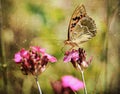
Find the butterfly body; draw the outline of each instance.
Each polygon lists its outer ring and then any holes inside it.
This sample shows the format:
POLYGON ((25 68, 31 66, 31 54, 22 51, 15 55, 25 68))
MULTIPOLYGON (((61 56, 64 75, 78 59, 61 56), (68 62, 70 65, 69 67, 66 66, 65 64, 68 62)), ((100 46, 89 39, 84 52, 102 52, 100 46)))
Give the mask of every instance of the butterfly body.
POLYGON ((77 46, 79 47, 80 44, 85 42, 87 41, 96 35, 96 25, 93 19, 87 15, 84 5, 81 5, 77 7, 74 12, 71 18, 68 29, 68 37, 67 41, 66 39, 64 43, 68 45, 71 45, 72 47, 77 46))

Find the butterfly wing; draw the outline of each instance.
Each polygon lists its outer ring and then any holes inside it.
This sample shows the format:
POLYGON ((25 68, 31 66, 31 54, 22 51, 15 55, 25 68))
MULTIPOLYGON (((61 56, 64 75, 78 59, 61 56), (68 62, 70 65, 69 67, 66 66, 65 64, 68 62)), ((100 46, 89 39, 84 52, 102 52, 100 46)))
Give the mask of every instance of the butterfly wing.
POLYGON ((69 23, 68 32, 68 40, 70 40, 71 36, 71 34, 74 30, 75 26, 76 26, 80 19, 86 15, 86 11, 84 5, 80 5, 74 10, 76 11, 74 11, 69 23))
POLYGON ((92 37, 96 35, 96 27, 95 23, 93 19, 87 15, 84 5, 81 5, 77 7, 74 12, 71 18, 68 30, 68 41, 70 41, 78 45, 79 44, 87 41, 92 38, 92 37))
POLYGON ((77 44, 77 45, 87 41, 96 35, 96 26, 94 20, 88 16, 85 17, 80 20, 80 23, 79 21, 75 27, 73 32, 71 32, 71 41, 77 44))

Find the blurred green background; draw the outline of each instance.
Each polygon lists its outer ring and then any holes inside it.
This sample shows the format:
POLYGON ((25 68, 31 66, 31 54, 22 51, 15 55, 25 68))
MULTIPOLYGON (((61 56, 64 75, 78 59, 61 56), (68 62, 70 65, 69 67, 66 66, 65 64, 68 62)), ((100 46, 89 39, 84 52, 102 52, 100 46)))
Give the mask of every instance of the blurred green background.
MULTIPOLYGON (((31 46, 35 46, 37 45, 43 47, 41 48, 46 48, 47 52, 48 53, 57 57, 58 61, 56 63, 52 64, 39 76, 39 80, 43 94, 54 94, 49 81, 55 80, 59 80, 63 75, 72 75, 82 80, 80 72, 73 68, 72 64, 68 63, 63 63, 63 57, 64 55, 61 49, 64 45, 64 40, 68 39, 67 38, 67 31, 70 18, 76 6, 80 4, 84 4, 87 10, 87 14, 95 20, 97 27, 97 35, 91 40, 81 45, 86 51, 88 58, 93 55, 93 60, 91 66, 85 70, 85 77, 88 93, 89 94, 116 94, 120 93, 120 89, 119 85, 120 81, 119 77, 120 75, 119 67, 120 63, 120 44, 119 46, 120 34, 119 32, 120 28, 120 4, 119 0, 0 0, 0 94, 39 94, 38 91, 37 86, 33 77, 34 76, 26 76, 22 74, 18 66, 13 62, 14 54, 22 48, 28 49, 30 45, 31 46)), ((83 94, 82 89, 76 94, 83 94)))

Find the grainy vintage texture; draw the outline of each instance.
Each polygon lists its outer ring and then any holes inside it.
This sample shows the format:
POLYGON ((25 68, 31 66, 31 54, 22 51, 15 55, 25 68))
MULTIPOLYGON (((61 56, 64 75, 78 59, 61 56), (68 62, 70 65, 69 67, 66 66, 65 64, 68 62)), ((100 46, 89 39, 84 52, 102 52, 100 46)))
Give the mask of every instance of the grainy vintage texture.
MULTIPOLYGON (((94 19, 96 25, 92 24, 93 28, 96 28, 92 34, 97 36, 91 38, 92 39, 84 43, 80 44, 80 47, 84 49, 87 53, 88 57, 92 56, 93 58, 90 66, 84 71, 88 94, 120 94, 120 85, 119 87, 120 79, 120 73, 119 69, 120 63, 120 42, 119 44, 120 38, 120 0, 0 0, 0 94, 39 94, 37 86, 32 76, 26 76, 22 74, 18 66, 17 67, 13 60, 14 58, 14 54, 23 48, 27 49, 31 46, 39 46, 46 49, 48 53, 56 57, 58 61, 53 65, 51 63, 49 64, 53 66, 48 66, 48 69, 41 74, 38 79, 40 83, 43 94, 55 94, 50 83, 51 81, 55 81, 60 80, 62 76, 67 75, 72 75, 80 80, 82 79, 80 73, 73 68, 72 64, 63 63, 63 56, 64 56, 63 52, 71 47, 67 45, 64 47, 64 40, 68 39, 69 40, 77 37, 71 36, 68 32, 74 31, 71 26, 75 27, 73 23, 78 21, 72 21, 79 18, 73 17, 71 21, 70 20, 73 13, 76 7, 83 4, 86 8, 82 7, 85 12, 82 14, 86 15, 87 12, 87 21, 93 22, 94 19), (65 47, 64 48, 63 51, 60 50, 65 47), (68 26, 70 27, 68 31, 68 26), (69 26, 69 20, 70 22, 69 26), (96 32, 97 29, 97 34, 96 32)), ((83 90, 79 90, 76 94, 83 94, 83 90)), ((85 18, 81 22, 85 21, 85 18)), ((77 39, 79 40, 79 36, 77 39)))

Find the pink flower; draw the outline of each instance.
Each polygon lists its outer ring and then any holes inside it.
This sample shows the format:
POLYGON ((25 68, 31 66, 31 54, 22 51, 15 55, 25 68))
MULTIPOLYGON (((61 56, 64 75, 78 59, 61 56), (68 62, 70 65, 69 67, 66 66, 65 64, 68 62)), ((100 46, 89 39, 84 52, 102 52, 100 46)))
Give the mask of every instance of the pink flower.
POLYGON ((65 53, 64 62, 69 62, 73 59, 75 61, 77 61, 79 59, 79 55, 78 50, 74 50, 74 48, 71 52, 69 51, 68 51, 65 53))
POLYGON ((85 50, 84 50, 81 48, 77 49, 79 50, 71 49, 73 50, 69 51, 66 52, 63 60, 65 61, 63 62, 71 62, 75 68, 78 68, 78 64, 79 65, 83 68, 81 69, 86 68, 90 65, 90 64, 92 60, 92 58, 90 58, 87 62, 86 59, 86 55, 85 50))
POLYGON ((24 74, 27 74, 32 73, 33 75, 37 75, 41 73, 45 70, 48 63, 49 62, 56 62, 57 60, 56 58, 46 53, 45 54, 45 49, 41 48, 37 46, 34 46, 30 47, 30 50, 25 50, 24 48, 20 50, 20 51, 16 53, 14 57, 14 61, 19 64, 21 64, 21 69, 24 74))
POLYGON ((51 85, 53 89, 54 93, 55 94, 73 94, 77 91, 81 89, 84 89, 84 85, 83 82, 74 77, 70 75, 66 75, 66 76, 61 77, 61 80, 53 81, 51 81, 51 85))
POLYGON ((72 76, 68 75, 67 76, 63 76, 61 80, 62 82, 63 87, 67 88, 68 87, 72 89, 73 91, 77 91, 84 88, 84 83, 76 78, 72 76))

